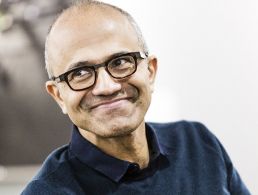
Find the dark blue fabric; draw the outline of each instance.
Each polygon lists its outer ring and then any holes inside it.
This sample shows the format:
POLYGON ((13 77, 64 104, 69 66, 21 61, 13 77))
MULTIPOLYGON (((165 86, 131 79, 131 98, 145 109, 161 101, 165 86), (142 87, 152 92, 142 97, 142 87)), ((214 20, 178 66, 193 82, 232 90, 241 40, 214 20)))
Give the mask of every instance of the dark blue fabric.
POLYGON ((45 195, 52 194, 57 195, 94 194, 98 195, 107 194, 122 194, 120 195, 132 194, 167 195, 225 195, 229 194, 236 195, 246 195, 250 194, 241 179, 223 147, 214 135, 201 124, 194 122, 181 121, 174 123, 146 123, 147 137, 150 150, 151 159, 148 167, 142 170, 140 170, 137 164, 117 159, 104 153, 81 136, 76 127, 74 128, 71 143, 58 149, 49 155, 39 172, 27 186, 22 194, 25 195, 45 195))

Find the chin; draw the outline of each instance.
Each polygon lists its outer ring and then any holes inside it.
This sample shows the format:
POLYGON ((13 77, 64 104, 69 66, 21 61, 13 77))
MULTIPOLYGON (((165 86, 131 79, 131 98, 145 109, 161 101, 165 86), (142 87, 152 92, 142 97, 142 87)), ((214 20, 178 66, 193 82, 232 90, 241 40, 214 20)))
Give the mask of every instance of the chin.
POLYGON ((100 132, 102 133, 98 135, 101 137, 106 138, 115 138, 129 136, 133 131, 134 133, 135 129, 124 129, 120 128, 118 129, 109 129, 109 130, 105 132, 100 132))
POLYGON ((98 120, 93 122, 93 120, 89 126, 84 129, 86 129, 92 133, 100 137, 106 138, 110 138, 126 136, 129 135, 137 129, 140 124, 141 124, 142 120, 134 120, 137 118, 123 117, 119 117, 115 118, 107 120, 98 120))

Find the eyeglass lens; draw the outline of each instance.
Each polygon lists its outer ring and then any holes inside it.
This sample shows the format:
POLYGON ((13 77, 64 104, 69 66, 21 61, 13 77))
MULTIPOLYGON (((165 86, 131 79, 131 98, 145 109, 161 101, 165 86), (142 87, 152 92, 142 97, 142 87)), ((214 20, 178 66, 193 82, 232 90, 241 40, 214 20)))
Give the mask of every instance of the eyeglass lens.
MULTIPOLYGON (((124 78, 134 73, 136 69, 136 63, 134 57, 133 57, 129 55, 128 56, 124 56, 116 57, 108 62, 107 67, 106 69, 111 76, 115 78, 120 79, 124 78)), ((69 83, 70 87, 76 90, 84 89, 92 86, 95 82, 96 72, 94 67, 82 67, 77 69, 76 69, 68 74, 67 76, 67 80, 69 83)))

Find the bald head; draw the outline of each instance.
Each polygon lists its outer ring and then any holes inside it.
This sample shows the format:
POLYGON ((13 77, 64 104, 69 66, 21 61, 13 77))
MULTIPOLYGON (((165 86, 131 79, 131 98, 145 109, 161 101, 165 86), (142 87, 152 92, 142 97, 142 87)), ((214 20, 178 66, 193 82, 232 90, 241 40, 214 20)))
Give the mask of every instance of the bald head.
POLYGON ((61 46, 63 41, 70 42, 78 42, 86 40, 84 39, 89 39, 87 43, 95 42, 97 38, 101 45, 101 37, 105 39, 108 36, 109 30, 111 35, 115 31, 118 33, 123 33, 122 30, 132 32, 131 36, 134 36, 137 41, 138 46, 142 49, 143 52, 148 53, 147 47, 141 32, 138 26, 132 17, 128 13, 121 9, 112 5, 101 2, 95 1, 79 1, 63 11, 56 19, 51 27, 46 40, 45 49, 45 56, 46 68, 50 79, 54 75, 53 70, 53 66, 55 66, 62 61, 65 61, 65 53, 69 55, 66 50, 67 49, 61 46), (70 35, 74 35, 75 32, 78 35, 76 40, 70 39, 70 35), (97 36, 104 33, 103 32, 107 34, 104 36, 97 36), (85 33, 89 35, 86 38, 85 33), (67 40, 61 40, 65 38, 67 40), (80 40, 80 36, 82 40, 80 40))

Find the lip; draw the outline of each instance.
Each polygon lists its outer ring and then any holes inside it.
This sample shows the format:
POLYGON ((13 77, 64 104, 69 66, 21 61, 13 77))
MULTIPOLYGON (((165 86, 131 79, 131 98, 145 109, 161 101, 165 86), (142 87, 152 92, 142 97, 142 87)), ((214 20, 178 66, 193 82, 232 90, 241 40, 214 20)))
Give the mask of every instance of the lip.
POLYGON ((129 101, 130 98, 120 98, 118 99, 113 99, 115 100, 101 102, 91 107, 91 109, 104 108, 105 108, 109 109, 118 107, 126 101, 129 101))

